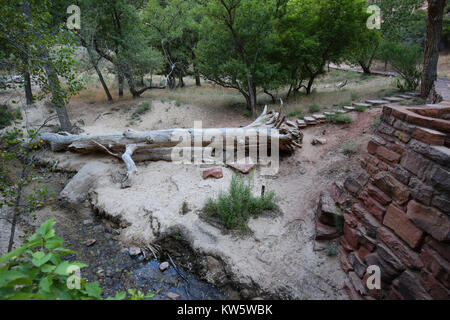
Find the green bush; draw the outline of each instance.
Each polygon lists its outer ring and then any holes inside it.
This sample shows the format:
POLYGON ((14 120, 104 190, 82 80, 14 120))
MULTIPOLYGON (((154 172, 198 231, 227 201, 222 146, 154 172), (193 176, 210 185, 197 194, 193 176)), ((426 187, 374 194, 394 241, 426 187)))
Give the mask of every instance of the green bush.
MULTIPOLYGON (((84 263, 67 261, 62 257, 75 252, 61 247, 65 240, 55 235, 54 225, 56 221, 52 219, 45 222, 40 226, 35 234, 30 237, 24 245, 0 257, 0 300, 97 300, 102 299, 102 290, 97 282, 88 282, 73 274, 78 270, 88 266, 84 263)), ((129 290, 129 299, 134 300, 153 297, 152 293, 145 295, 141 292, 134 290, 129 290)), ((119 292, 113 297, 108 298, 108 300, 121 300, 127 297, 125 292, 119 292)))
POLYGON ((352 118, 350 115, 346 114, 335 114, 337 115, 327 116, 327 120, 333 123, 350 123, 352 122, 352 118))
POLYGON ((351 142, 346 142, 342 148, 342 152, 346 155, 348 155, 355 154, 357 151, 357 145, 355 143, 351 142))
POLYGON ((21 119, 21 114, 19 110, 13 111, 9 110, 9 108, 5 105, 0 105, 0 129, 2 129, 10 125, 13 120, 17 119, 21 119))
POLYGON ((309 111, 312 113, 318 112, 320 111, 320 107, 317 104, 313 104, 309 106, 309 111))
POLYGON ((132 116, 132 118, 139 118, 139 117, 152 109, 152 106, 150 102, 142 102, 133 113, 132 116))
POLYGON ((304 116, 301 110, 294 110, 287 113, 288 117, 296 117, 300 119, 302 119, 304 116))
POLYGON ((420 83, 421 75, 421 68, 423 61, 423 50, 417 45, 410 43, 396 43, 390 42, 384 44, 383 50, 389 52, 388 61, 401 78, 397 80, 397 86, 400 91, 415 91, 420 83))
POLYGON ((363 106, 354 106, 355 111, 360 112, 365 112, 367 109, 367 107, 363 106))
POLYGON ((207 201, 203 211, 209 216, 219 218, 227 230, 239 228, 244 231, 248 229, 246 224, 250 217, 257 217, 264 211, 273 211, 277 209, 277 203, 279 200, 273 191, 266 192, 263 196, 255 197, 252 193, 252 185, 249 179, 248 183, 242 178, 237 175, 233 175, 230 187, 228 192, 221 192, 216 200, 211 198, 207 201))

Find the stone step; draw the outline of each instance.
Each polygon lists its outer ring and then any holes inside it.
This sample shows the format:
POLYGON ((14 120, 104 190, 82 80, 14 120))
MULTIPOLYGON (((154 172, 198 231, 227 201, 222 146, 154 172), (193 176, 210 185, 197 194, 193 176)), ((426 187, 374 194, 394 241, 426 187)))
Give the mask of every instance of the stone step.
POLYGON ((400 94, 402 95, 398 95, 398 97, 408 100, 413 98, 413 96, 405 94, 400 94))
POLYGON ((389 101, 383 100, 366 100, 366 103, 369 104, 373 105, 374 106, 384 105, 389 104, 389 101))
POLYGON ((318 123, 318 122, 315 118, 311 117, 304 117, 304 121, 305 121, 307 125, 314 125, 318 123))
POLYGON ((324 112, 324 115, 327 116, 332 116, 336 115, 336 112, 324 112))
POLYGON ((354 106, 359 107, 364 107, 369 108, 373 105, 367 103, 359 102, 355 102, 351 104, 354 106))
POLYGON ((386 97, 382 99, 389 101, 390 102, 400 102, 405 100, 405 99, 398 97, 386 97))
POLYGON ((413 92, 408 92, 404 94, 407 95, 408 95, 412 97, 418 97, 419 95, 419 93, 413 92))
POLYGON ((348 112, 347 110, 337 110, 336 113, 340 114, 344 114, 348 112))
POLYGON ((343 108, 348 111, 354 111, 355 109, 355 107, 351 106, 344 106, 343 108))
POLYGON ((326 122, 326 118, 325 115, 321 114, 314 114, 311 116, 317 120, 317 121, 321 123, 326 122))
POLYGON ((300 119, 299 119, 297 121, 296 119, 297 126, 303 128, 301 127, 306 127, 307 125, 305 121, 300 119))

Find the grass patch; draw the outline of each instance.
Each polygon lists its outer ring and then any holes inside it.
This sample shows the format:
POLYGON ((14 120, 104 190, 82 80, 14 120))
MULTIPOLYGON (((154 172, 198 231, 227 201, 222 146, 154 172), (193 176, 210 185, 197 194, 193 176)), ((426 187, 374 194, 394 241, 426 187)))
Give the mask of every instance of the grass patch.
POLYGON ((243 116, 247 117, 245 118, 249 118, 253 115, 252 114, 251 110, 247 109, 246 108, 243 112, 243 116))
POLYGON ((337 115, 327 116, 327 120, 333 123, 339 123, 337 124, 347 123, 351 123, 353 120, 351 116, 347 114, 335 114, 337 115))
POLYGON ((17 119, 21 119, 21 113, 19 109, 15 111, 11 111, 6 105, 0 105, 0 129, 2 129, 6 127, 11 124, 11 122, 17 119))
POLYGON ((320 111, 320 107, 317 104, 313 104, 309 106, 309 111, 312 113, 318 112, 320 111))
POLYGON ((421 98, 417 98, 417 97, 410 100, 401 101, 399 104, 405 106, 411 106, 424 105, 426 102, 426 100, 421 98))
POLYGON ((269 191, 258 197, 255 197, 252 192, 252 184, 248 178, 248 182, 237 174, 233 175, 230 187, 227 192, 221 192, 217 199, 210 198, 205 205, 203 211, 210 217, 218 218, 226 229, 240 229, 244 231, 248 230, 247 223, 251 217, 256 218, 264 211, 273 211, 278 208, 277 203, 279 199, 273 191, 269 191))
POLYGON ((351 92, 351 99, 352 101, 357 100, 361 97, 360 96, 359 94, 355 92, 351 92))
POLYGON ((300 110, 294 110, 292 111, 291 111, 287 114, 289 118, 290 117, 297 117, 299 119, 303 119, 304 117, 303 112, 300 110))
POLYGON ((360 112, 365 112, 367 109, 367 107, 363 106, 354 106, 355 111, 360 112))
POLYGON ((133 113, 132 116, 133 119, 136 119, 141 118, 139 117, 152 109, 152 106, 150 102, 142 102, 133 113))
POLYGON ((379 126, 378 125, 381 123, 381 119, 380 117, 376 117, 373 121, 373 125, 375 128, 379 126))
POLYGON ((357 145, 355 143, 351 142, 346 142, 342 148, 342 152, 346 155, 351 155, 356 153, 357 151, 357 145))
POLYGON ((325 250, 327 256, 336 256, 338 254, 337 250, 334 246, 330 245, 328 245, 325 250))

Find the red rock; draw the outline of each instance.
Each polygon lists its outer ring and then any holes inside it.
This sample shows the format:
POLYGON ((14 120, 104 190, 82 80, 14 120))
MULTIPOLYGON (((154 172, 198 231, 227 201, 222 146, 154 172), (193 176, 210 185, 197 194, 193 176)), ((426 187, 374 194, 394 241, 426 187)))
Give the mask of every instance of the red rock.
POLYGON ((375 155, 378 147, 379 145, 375 142, 372 140, 368 143, 367 149, 369 153, 370 154, 375 155))
POLYGON ((450 218, 445 214, 434 208, 425 206, 413 200, 408 203, 407 210, 407 215, 417 226, 431 235, 437 240, 442 241, 450 241, 450 218))
POLYGON ((408 134, 402 131, 397 130, 396 132, 395 130, 394 136, 398 138, 401 141, 405 143, 409 142, 409 141, 411 138, 412 137, 408 134))
POLYGON ((369 253, 370 255, 371 251, 365 247, 364 246, 360 246, 359 250, 358 251, 358 256, 363 262, 365 258, 369 253))
POLYGON ((365 296, 368 294, 366 286, 364 285, 362 281, 355 272, 351 271, 350 271, 348 275, 351 283, 355 289, 361 296, 365 296))
POLYGON ((348 259, 347 255, 345 251, 341 246, 338 250, 339 252, 339 256, 340 262, 342 269, 345 273, 347 273, 353 269, 348 260, 348 259))
POLYGON ((349 244, 351 246, 356 249, 358 248, 358 238, 357 231, 354 229, 350 228, 350 226, 346 223, 344 223, 344 229, 343 227, 344 232, 344 236, 347 241, 349 244))
POLYGON ((430 161, 423 158, 423 157, 416 153, 409 151, 402 157, 401 163, 400 161, 401 166, 417 176, 418 176, 421 180, 423 176, 425 171, 430 164, 431 163, 430 161))
POLYGON ((393 283, 394 287, 400 294, 405 300, 431 300, 431 298, 424 288, 420 284, 419 280, 419 276, 409 271, 404 271, 393 283))
POLYGON ((86 242, 86 246, 89 247, 95 244, 96 243, 96 239, 88 239, 86 242))
POLYGON ((412 132, 412 137, 416 139, 431 145, 444 145, 445 143, 446 135, 438 131, 426 128, 418 127, 412 132))
POLYGON ((392 150, 397 153, 401 155, 403 155, 403 154, 405 150, 405 148, 404 147, 399 145, 400 144, 393 144, 391 147, 392 150))
POLYGON ((344 284, 344 288, 350 300, 363 300, 363 299, 359 293, 357 292, 353 286, 350 281, 346 280, 344 284))
POLYGON ((380 226, 380 223, 369 213, 358 203, 355 203, 352 208, 352 211, 356 217, 360 220, 367 231, 367 235, 370 237, 376 237, 377 231, 377 230, 380 226))
POLYGON ((433 188, 424 184, 418 179, 416 177, 412 177, 409 184, 410 189, 412 197, 418 201, 426 205, 430 205, 433 193, 433 188))
POLYGON ((450 292, 432 276, 433 275, 425 270, 421 270, 423 271, 420 274, 420 281, 422 285, 427 291, 431 296, 433 299, 440 300, 450 300, 450 292))
POLYGON ((385 161, 391 165, 394 165, 398 163, 401 157, 401 155, 389 150, 386 148, 382 146, 379 146, 376 151, 376 153, 379 159, 385 161))
POLYGON ((359 238, 358 239, 359 243, 371 252, 373 252, 375 249, 377 245, 377 241, 374 239, 370 237, 369 237, 365 234, 361 234, 359 238))
POLYGON ((412 223, 408 218, 405 212, 396 207, 395 205, 391 204, 388 209, 383 221, 383 224, 390 228, 402 239, 407 242, 410 247, 414 249, 418 247, 423 237, 423 232, 412 223))
POLYGON ((421 252, 420 256, 425 266, 425 268, 429 270, 434 277, 442 283, 445 287, 450 288, 450 263, 444 259, 436 252, 429 247, 430 246, 425 245, 421 252))
POLYGON ((370 183, 368 186, 367 190, 369 195, 371 196, 382 205, 385 206, 389 204, 392 200, 392 199, 381 190, 372 184, 370 183))
POLYGON ((406 269, 403 263, 396 257, 392 251, 383 244, 382 243, 378 243, 377 251, 376 251, 380 258, 387 263, 396 270, 400 272, 406 269))
POLYGON ((430 236, 427 236, 425 240, 426 244, 432 248, 444 258, 448 261, 450 261, 450 249, 449 244, 444 244, 446 243, 439 242, 430 236))
POLYGON ((238 171, 244 174, 248 174, 255 166, 255 164, 253 163, 231 163, 227 166, 238 171))
POLYGON ((318 208, 318 215, 320 222, 330 226, 335 226, 337 215, 342 219, 342 215, 341 211, 337 208, 333 199, 328 191, 321 191, 320 198, 318 208))
POLYGON ((384 214, 385 214, 386 210, 387 209, 377 202, 377 201, 366 194, 363 194, 363 198, 362 196, 361 198, 363 201, 368 212, 373 216, 380 222, 382 222, 384 214))
POLYGON ((316 221, 316 232, 315 239, 318 240, 330 240, 338 238, 340 235, 336 229, 337 228, 333 227, 323 224, 319 221, 316 221))
POLYGON ((406 245, 399 239, 390 231, 386 228, 378 228, 378 238, 399 258, 401 262, 405 264, 408 268, 419 269, 423 267, 423 264, 418 254, 411 249, 406 245))
POLYGON ((340 240, 340 243, 342 247, 345 251, 350 252, 356 249, 351 246, 350 245, 345 238, 345 237, 341 236, 339 240, 340 240))
POLYGON ((366 271, 367 267, 364 263, 359 257, 356 253, 357 252, 353 252, 348 255, 348 260, 350 264, 353 268, 354 272, 361 278, 363 277, 366 271))
POLYGON ((388 195, 390 196, 401 205, 405 203, 409 200, 410 193, 407 187, 393 177, 387 172, 379 172, 374 178, 374 184, 388 195))
POLYGON ((216 179, 220 179, 224 177, 223 176, 222 168, 212 168, 214 169, 210 169, 203 171, 203 179, 206 179, 211 177, 216 179))

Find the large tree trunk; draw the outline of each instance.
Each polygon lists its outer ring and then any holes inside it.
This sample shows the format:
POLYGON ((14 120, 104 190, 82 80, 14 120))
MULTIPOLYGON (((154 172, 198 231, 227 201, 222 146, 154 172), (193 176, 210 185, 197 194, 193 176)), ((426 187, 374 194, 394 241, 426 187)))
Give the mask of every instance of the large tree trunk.
POLYGON ((124 80, 123 76, 119 71, 118 74, 118 91, 119 97, 123 97, 124 80))
POLYGON ((442 30, 443 14, 446 0, 428 0, 428 7, 427 30, 425 45, 424 63, 422 76, 421 91, 421 97, 425 99, 427 98, 437 77, 437 67, 439 56, 439 46, 442 30))
POLYGON ((101 135, 90 136, 86 135, 81 135, 42 133, 40 138, 51 146, 52 151, 62 151, 67 150, 78 153, 84 153, 103 152, 123 160, 127 168, 127 176, 122 187, 130 187, 130 180, 136 171, 134 161, 157 160, 171 160, 171 155, 174 150, 192 147, 199 149, 206 148, 224 148, 227 144, 227 139, 234 138, 234 149, 238 145, 244 145, 247 151, 256 141, 249 138, 251 129, 264 129, 253 131, 259 143, 256 147, 263 145, 270 146, 273 137, 277 143, 277 147, 282 151, 292 152, 302 144, 303 136, 298 123, 286 121, 286 117, 279 113, 271 111, 267 113, 267 106, 261 115, 251 124, 246 127, 247 131, 242 131, 242 128, 181 129, 174 129, 140 132, 128 130, 121 134, 101 135), (202 143, 198 146, 195 141, 198 137, 202 137, 202 143), (223 141, 222 145, 217 143, 216 137, 222 137, 223 141), (239 136, 244 133, 245 137, 239 136))
POLYGON ((257 109, 257 103, 256 88, 251 77, 247 76, 248 96, 248 106, 250 107, 252 114, 253 117, 256 117, 257 113, 256 107, 257 109))
POLYGON ((24 72, 23 76, 24 78, 24 87, 26 100, 26 104, 29 105, 33 104, 33 97, 31 83, 31 77, 29 72, 24 72))

